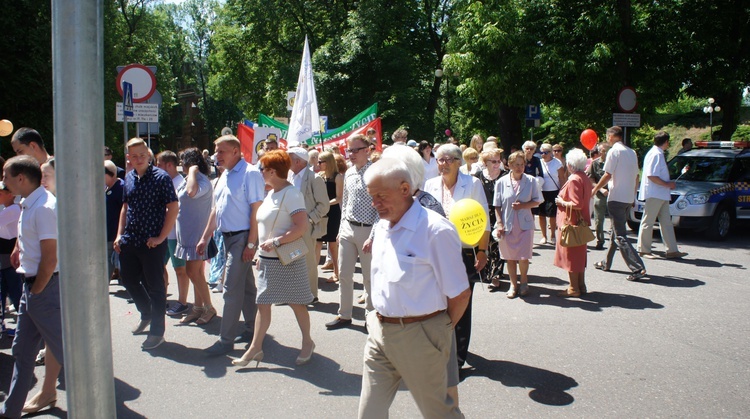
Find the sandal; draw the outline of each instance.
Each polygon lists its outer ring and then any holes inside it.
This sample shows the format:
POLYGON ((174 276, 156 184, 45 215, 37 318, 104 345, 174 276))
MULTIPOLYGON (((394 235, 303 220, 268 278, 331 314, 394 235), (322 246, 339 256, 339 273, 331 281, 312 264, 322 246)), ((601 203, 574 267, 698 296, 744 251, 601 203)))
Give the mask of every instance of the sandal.
POLYGON ((334 283, 338 282, 338 278, 335 274, 326 280, 326 283, 334 283))
POLYGON ((608 270, 602 262, 595 262, 594 265, 595 268, 599 270, 605 271, 609 271, 608 270))
POLYGON ((646 276, 646 271, 645 269, 640 271, 632 273, 632 274, 627 276, 626 279, 629 281, 635 281, 640 279, 646 276))

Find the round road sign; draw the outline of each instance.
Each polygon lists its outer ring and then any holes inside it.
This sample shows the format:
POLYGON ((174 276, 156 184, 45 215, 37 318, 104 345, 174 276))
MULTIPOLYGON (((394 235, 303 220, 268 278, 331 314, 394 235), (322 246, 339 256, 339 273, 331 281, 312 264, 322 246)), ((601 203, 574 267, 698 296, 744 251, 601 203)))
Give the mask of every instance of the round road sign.
POLYGON ((637 95, 635 90, 631 87, 624 87, 619 91, 617 98, 617 102, 618 106, 622 112, 628 113, 632 112, 636 109, 637 105, 637 95))
POLYGON ((121 96, 123 95, 122 83, 127 82, 131 83, 133 87, 133 102, 140 103, 147 101, 153 94, 156 89, 156 80, 153 72, 146 66, 139 64, 131 64, 123 68, 123 69, 118 75, 116 81, 116 86, 121 96))

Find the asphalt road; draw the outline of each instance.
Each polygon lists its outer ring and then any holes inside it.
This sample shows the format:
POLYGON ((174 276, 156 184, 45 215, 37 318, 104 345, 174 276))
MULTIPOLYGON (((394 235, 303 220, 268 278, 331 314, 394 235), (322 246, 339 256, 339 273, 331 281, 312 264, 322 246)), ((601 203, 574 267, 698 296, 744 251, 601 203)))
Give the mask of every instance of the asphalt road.
MULTIPOLYGON (((506 300, 504 292, 490 293, 479 284, 475 287, 471 352, 460 388, 460 406, 467 417, 746 417, 750 408, 750 312, 749 303, 750 227, 738 227, 726 242, 716 243, 705 240, 702 234, 677 231, 681 250, 690 253, 684 260, 645 260, 650 277, 640 282, 626 282, 624 261, 617 255, 612 272, 587 270, 588 295, 580 299, 561 299, 555 293, 565 287, 565 273, 552 265, 553 247, 537 245, 531 267, 531 295, 524 299, 506 300)), ((121 287, 110 286, 111 317, 118 416, 122 418, 242 417, 263 418, 355 418, 361 385, 362 355, 365 336, 362 305, 355 312, 355 323, 351 328, 328 332, 323 324, 333 318, 339 297, 335 285, 321 283, 320 303, 311 310, 312 333, 318 347, 309 365, 295 366, 301 338, 289 307, 274 307, 274 318, 264 348, 266 356, 258 369, 232 367, 230 357, 208 358, 201 351, 217 339, 219 319, 206 326, 178 326, 175 319, 167 319, 166 344, 149 353, 139 349, 144 337, 129 334, 138 317, 134 305, 126 303, 121 287)), ((410 393, 400 390, 391 408, 392 418, 420 417, 410 393)), ((0 341, 0 390, 7 391, 10 375, 9 338, 0 341)), ((65 391, 59 391, 59 406, 39 417, 66 417, 65 391)), ((589 267, 604 254, 603 250, 589 252, 589 267)), ((220 294, 212 294, 216 306, 222 306, 220 294)), ((663 251, 659 238, 654 239, 655 251, 663 251)), ((41 379, 44 367, 37 367, 36 375, 41 379)), ((169 290, 176 296, 176 286, 173 280, 169 290)), ((240 345, 232 356, 241 356, 240 345)))

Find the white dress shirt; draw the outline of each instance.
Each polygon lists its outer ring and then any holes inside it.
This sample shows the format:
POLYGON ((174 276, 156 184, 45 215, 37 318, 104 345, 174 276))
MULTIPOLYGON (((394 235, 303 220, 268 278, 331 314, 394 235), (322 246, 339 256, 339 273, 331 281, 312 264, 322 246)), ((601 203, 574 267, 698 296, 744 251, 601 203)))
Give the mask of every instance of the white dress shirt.
POLYGON ((447 298, 454 298, 468 288, 468 280, 461 255, 461 243, 455 229, 451 223, 434 211, 427 211, 416 200, 399 221, 392 228, 388 220, 380 220, 374 227, 375 232, 372 249, 371 287, 373 307, 381 314, 388 317, 411 317, 420 316, 447 309, 447 298))
POLYGON ((636 152, 626 146, 619 140, 612 146, 607 155, 604 167, 604 171, 610 174, 612 177, 608 184, 609 188, 608 200, 616 202, 633 204, 635 200, 636 182, 636 178, 638 171, 638 164, 636 152))
POLYGON ((670 201, 670 189, 665 186, 659 185, 650 180, 648 176, 655 176, 666 182, 670 182, 670 177, 663 150, 657 146, 653 146, 646 155, 644 162, 642 175, 639 192, 639 199, 644 201, 649 198, 657 198, 661 200, 670 201))
MULTIPOLYGON (((41 185, 29 195, 21 201, 22 210, 18 228, 19 233, 18 242, 20 261, 20 266, 17 270, 18 273, 27 277, 36 275, 41 261, 41 241, 51 239, 58 240, 57 223, 56 198, 41 185)), ((56 266, 54 272, 58 271, 60 267, 56 266)))

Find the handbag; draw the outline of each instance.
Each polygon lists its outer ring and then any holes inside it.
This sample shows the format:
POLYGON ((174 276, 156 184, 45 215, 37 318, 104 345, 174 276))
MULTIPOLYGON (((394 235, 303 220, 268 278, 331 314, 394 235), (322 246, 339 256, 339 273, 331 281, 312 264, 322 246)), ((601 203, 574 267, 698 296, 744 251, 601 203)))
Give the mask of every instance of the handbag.
POLYGON ((569 206, 566 210, 566 216, 565 225, 561 227, 560 242, 563 247, 575 247, 585 245, 589 242, 594 240, 595 236, 589 227, 583 220, 581 215, 580 210, 575 210, 578 216, 578 220, 577 224, 570 224, 571 214, 571 209, 569 206))
MULTIPOLYGON (((305 257, 309 250, 302 237, 301 237, 291 242, 282 244, 275 249, 278 256, 279 260, 282 265, 287 265, 295 261, 305 257)), ((277 213, 270 231, 268 239, 270 239, 270 235, 273 231, 281 208, 287 192, 285 192, 279 205, 279 210, 277 213)))

